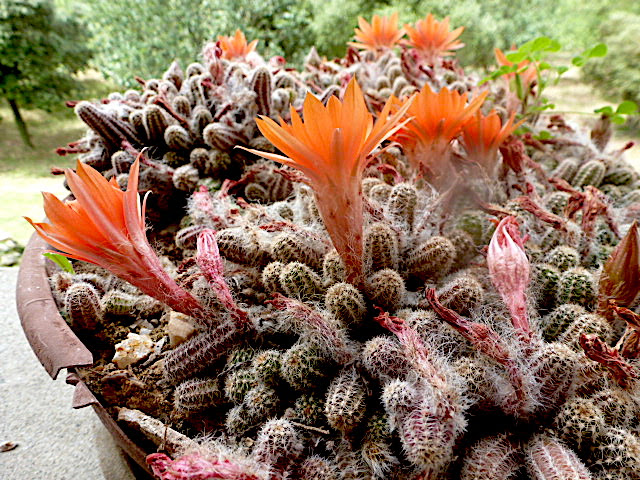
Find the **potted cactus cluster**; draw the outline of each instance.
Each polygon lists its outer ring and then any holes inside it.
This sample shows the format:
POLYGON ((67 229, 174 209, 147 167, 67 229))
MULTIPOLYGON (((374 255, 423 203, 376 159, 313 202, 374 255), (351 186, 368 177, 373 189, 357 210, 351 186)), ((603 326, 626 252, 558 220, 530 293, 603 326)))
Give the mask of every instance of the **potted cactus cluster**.
POLYGON ((31 224, 52 250, 73 260, 49 271, 48 284, 61 315, 93 354, 94 364, 77 370, 77 375, 148 454, 148 468, 158 479, 303 480, 371 479, 550 480, 640 479, 640 314, 635 311, 640 287, 640 241, 635 221, 640 215, 640 180, 619 151, 610 150, 611 116, 602 116, 589 131, 544 110, 541 94, 550 68, 534 52, 556 48, 550 39, 539 39, 516 52, 497 54, 501 67, 486 81, 464 71, 453 58, 461 31, 431 16, 400 29, 397 14, 361 22, 345 57, 330 61, 311 50, 301 71, 289 68, 281 56, 265 61, 240 32, 204 46, 201 62, 183 69, 175 62, 159 79, 139 80, 142 89, 112 94, 101 103, 79 102, 73 107, 89 128, 85 137, 59 150, 63 154, 79 153, 77 168, 63 172, 72 195, 65 202, 45 193, 46 222, 31 224))

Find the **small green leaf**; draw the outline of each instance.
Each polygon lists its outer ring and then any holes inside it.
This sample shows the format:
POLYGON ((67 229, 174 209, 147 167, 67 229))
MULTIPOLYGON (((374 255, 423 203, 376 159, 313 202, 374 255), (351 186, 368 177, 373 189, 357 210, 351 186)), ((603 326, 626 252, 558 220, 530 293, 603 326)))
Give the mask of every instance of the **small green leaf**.
POLYGON ((541 130, 535 138, 539 139, 540 140, 547 140, 552 138, 552 134, 548 131, 546 130, 541 130))
POLYGON ((569 70, 569 67, 565 66, 560 66, 556 68, 556 69, 559 75, 561 75, 565 73, 569 70))
POLYGON ((551 41, 551 43, 547 49, 548 50, 552 52, 556 52, 560 50, 562 48, 561 44, 557 39, 556 41, 555 39, 551 41))
POLYGON ((507 60, 513 63, 519 63, 525 59, 526 55, 527 54, 519 51, 514 51, 516 52, 511 52, 506 54, 505 57, 506 55, 507 60))
POLYGON ((544 37, 539 37, 533 40, 533 45, 532 47, 533 51, 539 51, 548 49, 551 44, 552 44, 552 40, 548 37, 542 36, 544 37))
POLYGON ((572 64, 575 66, 579 67, 583 66, 586 62, 585 58, 581 56, 577 56, 572 58, 572 64))
POLYGON ((613 115, 613 108, 612 108, 608 106, 604 107, 601 107, 593 111, 596 113, 600 113, 603 115, 609 116, 613 115))
POLYGON ((603 43, 600 43, 585 52, 585 55, 590 58, 597 57, 603 57, 607 55, 608 49, 607 45, 603 43))
POLYGON ((69 273, 74 274, 75 272, 73 266, 67 257, 56 253, 46 252, 42 255, 51 260, 59 266, 65 271, 69 273))
POLYGON ((631 101, 624 101, 617 107, 616 112, 617 114, 626 115, 630 115, 636 113, 638 110, 638 106, 635 102, 631 101))
POLYGON ((552 68, 551 64, 550 64, 547 62, 540 62, 538 65, 538 69, 541 71, 547 70, 552 68))
POLYGON ((615 114, 611 117, 611 121, 616 124, 621 125, 625 123, 625 118, 620 115, 615 114))

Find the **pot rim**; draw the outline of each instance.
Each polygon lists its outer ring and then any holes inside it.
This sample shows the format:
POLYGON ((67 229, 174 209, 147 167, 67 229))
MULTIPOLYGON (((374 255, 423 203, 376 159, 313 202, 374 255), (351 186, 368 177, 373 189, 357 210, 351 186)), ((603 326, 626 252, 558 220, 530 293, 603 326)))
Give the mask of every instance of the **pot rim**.
POLYGON ((50 377, 55 380, 62 369, 67 369, 68 374, 66 380, 68 384, 75 386, 72 404, 73 409, 83 408, 90 405, 116 442, 130 457, 148 473, 152 473, 146 461, 147 453, 130 439, 78 375, 75 368, 93 365, 93 355, 75 334, 60 314, 50 288, 46 266, 49 261, 42 254, 52 249, 43 238, 34 233, 26 246, 19 269, 16 290, 16 301, 18 314, 25 335, 34 353, 50 377))

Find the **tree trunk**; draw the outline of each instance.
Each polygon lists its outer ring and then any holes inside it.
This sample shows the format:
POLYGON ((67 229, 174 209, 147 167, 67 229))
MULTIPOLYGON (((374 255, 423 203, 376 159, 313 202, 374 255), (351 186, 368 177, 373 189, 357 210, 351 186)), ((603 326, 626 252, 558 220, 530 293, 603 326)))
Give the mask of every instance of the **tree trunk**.
POLYGON ((21 115, 17 104, 14 99, 7 99, 8 102, 14 115, 15 121, 17 127, 24 144, 31 148, 34 148, 30 135, 28 131, 27 126, 23 119, 21 115))

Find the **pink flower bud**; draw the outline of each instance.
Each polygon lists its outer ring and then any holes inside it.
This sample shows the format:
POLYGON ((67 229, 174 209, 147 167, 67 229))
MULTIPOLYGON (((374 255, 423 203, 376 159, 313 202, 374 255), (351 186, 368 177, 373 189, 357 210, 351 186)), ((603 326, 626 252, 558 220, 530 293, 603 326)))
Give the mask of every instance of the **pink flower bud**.
POLYGON ((155 453, 147 456, 146 460, 156 477, 162 480, 212 480, 216 479, 237 480, 258 480, 259 477, 255 474, 249 472, 241 465, 228 460, 211 460, 203 457, 197 454, 186 455, 176 460, 172 460, 167 455, 160 453, 155 453))
POLYGON ((517 221, 512 215, 504 218, 499 224, 489 244, 487 260, 491 280, 511 313, 513 327, 528 341, 532 337, 528 318, 526 302, 526 292, 530 279, 530 265, 525 252, 517 221))

